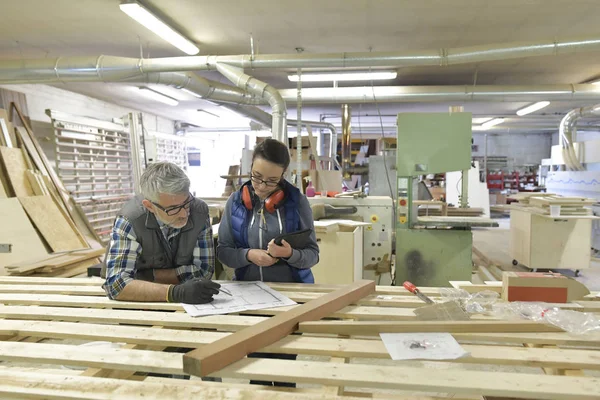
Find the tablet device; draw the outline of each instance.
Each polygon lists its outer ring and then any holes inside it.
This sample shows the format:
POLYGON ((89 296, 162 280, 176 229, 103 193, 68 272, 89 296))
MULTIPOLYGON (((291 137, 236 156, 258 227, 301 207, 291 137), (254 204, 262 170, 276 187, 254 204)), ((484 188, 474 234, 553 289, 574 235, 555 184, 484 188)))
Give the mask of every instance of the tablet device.
POLYGON ((292 248, 297 249, 302 249, 306 247, 309 241, 310 236, 312 232, 312 228, 303 230, 291 233, 286 233, 278 236, 274 239, 274 243, 278 245, 282 245, 282 239, 289 243, 292 248))

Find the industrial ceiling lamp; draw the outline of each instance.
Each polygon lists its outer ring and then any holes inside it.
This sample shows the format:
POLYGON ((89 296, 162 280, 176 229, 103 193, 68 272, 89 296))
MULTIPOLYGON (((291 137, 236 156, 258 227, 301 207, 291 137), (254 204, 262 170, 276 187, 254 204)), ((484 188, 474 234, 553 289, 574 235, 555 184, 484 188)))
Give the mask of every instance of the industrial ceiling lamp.
POLYGON ((162 103, 173 106, 177 106, 179 103, 177 100, 171 97, 154 90, 147 87, 139 87, 140 92, 146 97, 156 101, 162 102, 162 103))
POLYGON ((482 124, 481 127, 484 129, 482 130, 486 130, 503 122, 504 122, 504 118, 494 118, 482 124))
POLYGON ((523 116, 532 113, 548 106, 551 103, 548 101, 540 101, 517 111, 516 114, 519 116, 523 116))
MULTIPOLYGON (((324 73, 302 73, 301 80, 303 82, 325 82, 354 81, 383 80, 391 80, 397 77, 397 71, 372 71, 370 72, 346 72, 324 73)), ((292 82, 298 82, 300 76, 295 74, 293 75, 288 75, 288 79, 292 82)))
POLYGON ((195 55, 199 53, 199 48, 191 41, 185 37, 175 29, 164 22, 137 1, 133 0, 128 0, 120 4, 120 9, 130 17, 160 37, 185 53, 189 55, 195 55))

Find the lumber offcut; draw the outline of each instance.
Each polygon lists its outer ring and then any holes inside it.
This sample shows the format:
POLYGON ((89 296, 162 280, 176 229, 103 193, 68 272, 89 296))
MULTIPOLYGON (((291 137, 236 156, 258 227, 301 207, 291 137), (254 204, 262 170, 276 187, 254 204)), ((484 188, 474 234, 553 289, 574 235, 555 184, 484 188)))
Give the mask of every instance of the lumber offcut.
POLYGON ((375 292, 376 287, 374 281, 362 280, 308 302, 289 311, 237 332, 215 342, 210 346, 206 346, 192 351, 183 356, 184 371, 189 374, 199 376, 205 376, 221 369, 253 352, 270 345, 295 331, 301 322, 321 319, 357 301, 366 296, 375 292))

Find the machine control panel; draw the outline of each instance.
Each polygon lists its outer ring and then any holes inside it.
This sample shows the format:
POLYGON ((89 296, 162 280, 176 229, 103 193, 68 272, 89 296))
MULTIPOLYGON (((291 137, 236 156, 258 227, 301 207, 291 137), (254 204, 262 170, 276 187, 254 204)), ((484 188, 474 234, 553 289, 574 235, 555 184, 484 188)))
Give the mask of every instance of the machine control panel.
POLYGON ((398 222, 401 224, 406 224, 408 219, 408 198, 404 197, 399 197, 398 200, 398 209, 397 207, 398 213, 397 211, 398 217, 398 222))

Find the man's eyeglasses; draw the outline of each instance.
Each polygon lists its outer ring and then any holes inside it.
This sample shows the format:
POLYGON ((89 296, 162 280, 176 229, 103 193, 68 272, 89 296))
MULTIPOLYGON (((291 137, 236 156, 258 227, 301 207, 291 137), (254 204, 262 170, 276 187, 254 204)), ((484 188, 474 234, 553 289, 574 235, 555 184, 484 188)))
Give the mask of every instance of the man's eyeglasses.
POLYGON ((179 205, 173 206, 168 207, 166 208, 154 202, 150 201, 152 204, 164 212, 165 212, 165 214, 169 216, 173 216, 177 214, 183 209, 189 210, 191 206, 191 202, 192 202, 194 198, 193 195, 189 194, 189 198, 183 203, 179 205))
POLYGON ((264 184, 268 187, 275 187, 279 185, 280 181, 269 181, 261 179, 254 175, 251 175, 251 178, 252 182, 258 185, 259 184, 264 184))

